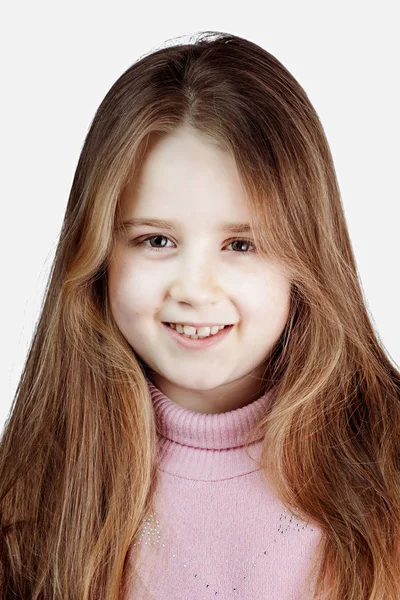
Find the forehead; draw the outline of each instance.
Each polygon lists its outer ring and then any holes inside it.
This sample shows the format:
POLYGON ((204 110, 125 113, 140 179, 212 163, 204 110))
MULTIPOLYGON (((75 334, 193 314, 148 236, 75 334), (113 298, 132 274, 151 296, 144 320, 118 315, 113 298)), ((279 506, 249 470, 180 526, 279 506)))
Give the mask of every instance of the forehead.
POLYGON ((184 221, 188 219, 199 221, 212 218, 221 221, 247 222, 249 218, 246 196, 233 158, 221 148, 211 142, 202 134, 190 128, 184 127, 150 144, 141 166, 132 177, 123 190, 120 198, 122 215, 125 220, 135 216, 141 218, 148 217, 175 220, 180 219, 184 221))

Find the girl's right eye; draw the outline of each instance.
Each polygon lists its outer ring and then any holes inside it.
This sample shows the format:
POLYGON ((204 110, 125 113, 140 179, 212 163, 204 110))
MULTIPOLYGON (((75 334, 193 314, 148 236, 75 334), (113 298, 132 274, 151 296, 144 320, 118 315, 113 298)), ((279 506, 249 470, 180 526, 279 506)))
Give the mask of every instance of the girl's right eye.
MULTIPOLYGON (((128 244, 131 246, 144 246, 146 242, 154 239, 161 238, 168 240, 170 239, 165 236, 160 234, 154 234, 156 235, 149 236, 142 238, 137 238, 133 240, 128 244)), ((236 242, 243 242, 248 245, 249 244, 254 248, 247 252, 240 251, 234 253, 245 255, 255 252, 255 247, 252 241, 247 239, 239 238, 236 237, 230 240, 228 245, 232 244, 236 242)), ((158 252, 167 246, 157 247, 150 246, 150 250, 158 252)))
MULTIPOLYGON (((139 246, 144 246, 147 241, 159 238, 163 238, 167 240, 170 239, 160 234, 155 234, 157 235, 148 236, 144 238, 138 238, 131 241, 129 245, 134 247, 139 246)), ((158 251, 165 247, 166 246, 158 247, 149 246, 152 251, 158 251)))

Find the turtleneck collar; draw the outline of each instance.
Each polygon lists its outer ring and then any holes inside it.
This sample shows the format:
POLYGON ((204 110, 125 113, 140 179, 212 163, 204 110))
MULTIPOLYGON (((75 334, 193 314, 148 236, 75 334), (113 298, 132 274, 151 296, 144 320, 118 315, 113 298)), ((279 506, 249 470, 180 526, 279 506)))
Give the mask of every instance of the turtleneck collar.
POLYGON ((243 475, 259 469, 257 465, 261 450, 261 439, 252 441, 248 446, 253 456, 243 451, 249 434, 258 421, 268 412, 275 396, 275 387, 243 407, 223 413, 211 414, 197 412, 178 405, 157 388, 145 375, 151 396, 155 413, 156 425, 159 441, 159 469, 172 475, 199 481, 216 481, 243 475))
POLYGON ((147 383, 150 391, 155 412, 157 432, 163 437, 179 444, 195 448, 219 450, 239 447, 245 444, 247 436, 252 428, 266 412, 271 404, 274 390, 270 390, 243 407, 223 413, 211 414, 197 412, 178 405, 157 388, 146 376, 147 383))

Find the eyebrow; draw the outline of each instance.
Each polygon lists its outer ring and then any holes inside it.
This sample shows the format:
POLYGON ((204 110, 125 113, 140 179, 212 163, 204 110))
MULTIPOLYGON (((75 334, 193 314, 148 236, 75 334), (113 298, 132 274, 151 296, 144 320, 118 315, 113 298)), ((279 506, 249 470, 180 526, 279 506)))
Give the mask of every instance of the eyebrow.
MULTIPOLYGON (((177 225, 171 221, 161 219, 139 218, 133 218, 125 221, 118 226, 116 231, 118 231, 127 227, 157 227, 163 229, 172 231, 176 229, 177 225)), ((218 226, 217 231, 220 232, 249 233, 251 232, 251 226, 247 223, 227 222, 223 222, 218 226)))

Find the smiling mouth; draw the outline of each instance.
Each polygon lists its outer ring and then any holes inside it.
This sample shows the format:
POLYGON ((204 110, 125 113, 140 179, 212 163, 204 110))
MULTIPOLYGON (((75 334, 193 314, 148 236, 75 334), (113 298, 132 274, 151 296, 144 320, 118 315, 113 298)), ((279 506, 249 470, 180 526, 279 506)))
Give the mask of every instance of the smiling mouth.
POLYGON ((214 333, 211 333, 211 329, 216 326, 212 326, 208 329, 210 329, 210 333, 208 335, 204 336, 198 336, 198 334, 186 334, 177 330, 176 327, 177 324, 174 323, 162 322, 165 326, 167 326, 173 330, 180 335, 193 339, 204 339, 209 337, 213 337, 217 335, 224 330, 233 327, 233 324, 224 325, 223 327, 214 333), (191 337, 193 336, 191 335, 195 336, 197 337, 191 337))
POLYGON ((230 330, 235 326, 233 324, 225 326, 214 334, 210 334, 205 336, 189 335, 178 332, 175 328, 170 326, 170 324, 166 322, 162 322, 162 326, 168 331, 169 336, 175 339, 178 343, 187 348, 197 349, 213 346, 229 335, 230 330))

